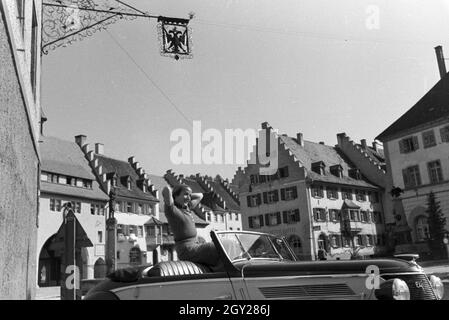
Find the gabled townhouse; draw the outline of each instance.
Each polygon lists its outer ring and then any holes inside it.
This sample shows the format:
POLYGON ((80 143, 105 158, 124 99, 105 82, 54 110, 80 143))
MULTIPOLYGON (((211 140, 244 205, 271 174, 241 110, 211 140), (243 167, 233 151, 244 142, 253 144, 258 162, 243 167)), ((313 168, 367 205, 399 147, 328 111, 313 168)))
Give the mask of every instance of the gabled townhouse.
POLYGON ((185 184, 189 186, 194 193, 203 193, 203 198, 200 204, 194 210, 195 214, 194 217, 196 224, 199 241, 211 241, 210 234, 210 230, 242 230, 242 220, 239 207, 239 202, 236 195, 231 188, 229 182, 224 180, 220 177, 214 178, 198 174, 187 177, 183 175, 177 175, 170 170, 163 176, 172 188, 178 184, 185 184))
POLYGON ((40 147, 42 161, 40 178, 39 223, 37 240, 38 256, 38 268, 37 283, 40 287, 60 285, 63 259, 63 244, 57 242, 56 235, 63 222, 64 205, 69 202, 72 206, 75 215, 93 246, 77 250, 75 259, 80 271, 81 279, 103 278, 105 274, 105 214, 109 197, 102 189, 98 182, 82 152, 75 142, 67 141, 52 137, 41 136, 40 147))
MULTIPOLYGON (((158 202, 156 191, 148 178, 147 174, 133 156, 126 161, 115 159, 105 156, 104 151, 104 145, 100 143, 95 143, 94 150, 90 150, 89 144, 86 144, 86 135, 78 135, 74 139, 83 152, 103 189, 112 198, 113 207, 108 206, 108 216, 112 214, 116 220, 115 267, 119 269, 125 267, 152 263, 153 252, 156 248, 150 244, 155 242, 156 234, 151 231, 155 229, 153 223, 157 218, 156 206, 158 202)), ((114 246, 114 241, 106 240, 109 246, 114 246)))
MULTIPOLYGON (((442 211, 449 222, 449 77, 445 70, 444 59, 439 60, 441 78, 418 102, 380 134, 376 139, 382 141, 384 146, 387 166, 388 177, 396 192, 395 202, 399 204, 394 214, 395 221, 403 227, 395 233, 396 252, 418 252, 424 257, 431 254, 428 244, 429 233, 428 216, 426 212, 428 195, 433 191, 442 211)), ((437 57, 441 47, 437 47, 437 57)), ((448 225, 445 230, 449 230, 448 225)))
POLYGON ((309 260, 317 259, 319 249, 326 250, 329 259, 348 259, 355 255, 370 256, 380 254, 384 249, 383 209, 380 199, 381 188, 367 180, 362 174, 360 169, 350 162, 338 148, 320 143, 305 141, 301 132, 295 137, 277 134, 266 121, 261 127, 274 136, 277 146, 278 168, 274 175, 260 175, 260 165, 257 158, 258 139, 246 167, 238 169, 231 184, 238 185, 244 230, 259 231, 285 236, 295 252, 300 259, 309 260))
POLYGON ((396 211, 400 211, 401 206, 397 204, 391 192, 393 185, 387 173, 387 168, 383 145, 375 141, 369 146, 365 139, 360 140, 360 144, 354 141, 344 133, 339 133, 337 136, 337 144, 335 147, 345 155, 360 171, 369 181, 380 187, 379 192, 384 214, 384 221, 387 244, 389 254, 393 254, 395 245, 394 240, 394 233, 404 228, 394 217, 396 211))

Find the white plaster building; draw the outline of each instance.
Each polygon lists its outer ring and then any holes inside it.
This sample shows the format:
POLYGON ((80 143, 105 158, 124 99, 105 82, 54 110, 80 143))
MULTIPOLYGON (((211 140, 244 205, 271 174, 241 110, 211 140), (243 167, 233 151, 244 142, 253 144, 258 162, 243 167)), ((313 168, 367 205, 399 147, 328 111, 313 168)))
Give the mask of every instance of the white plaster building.
POLYGON ((429 251, 427 244, 428 230, 426 204, 429 192, 433 192, 439 202, 443 213, 449 222, 449 77, 446 73, 415 105, 379 135, 377 139, 383 142, 387 163, 387 171, 392 185, 401 192, 395 200, 402 205, 397 207, 394 216, 401 228, 396 231, 396 252, 416 252, 426 255, 429 251))
POLYGON ((40 207, 39 224, 37 242, 38 254, 38 285, 42 287, 47 286, 59 286, 61 281, 62 245, 55 242, 55 236, 63 222, 64 203, 71 202, 74 213, 88 237, 93 246, 81 249, 77 254, 76 262, 79 267, 82 279, 102 278, 105 274, 105 212, 108 208, 109 197, 101 188, 98 182, 82 152, 75 142, 71 142, 52 137, 42 136, 40 150, 41 148, 42 165, 40 179, 41 191, 39 203, 40 207))

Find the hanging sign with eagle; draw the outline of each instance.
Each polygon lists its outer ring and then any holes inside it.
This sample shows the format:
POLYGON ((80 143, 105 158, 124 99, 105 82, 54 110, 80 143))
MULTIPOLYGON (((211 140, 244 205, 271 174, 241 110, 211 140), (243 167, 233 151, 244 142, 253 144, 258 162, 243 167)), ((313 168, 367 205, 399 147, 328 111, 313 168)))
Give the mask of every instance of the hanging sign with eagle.
POLYGON ((171 57, 177 60, 188 58, 192 58, 191 30, 188 25, 189 21, 188 19, 161 17, 158 18, 158 32, 160 44, 161 55, 171 57))

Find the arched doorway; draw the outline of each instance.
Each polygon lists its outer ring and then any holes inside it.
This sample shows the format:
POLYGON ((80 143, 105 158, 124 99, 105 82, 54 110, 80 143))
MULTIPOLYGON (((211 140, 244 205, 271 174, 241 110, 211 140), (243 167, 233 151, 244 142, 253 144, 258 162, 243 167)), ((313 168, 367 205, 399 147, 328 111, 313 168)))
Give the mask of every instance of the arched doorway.
POLYGON ((292 235, 287 238, 288 245, 289 244, 296 256, 300 258, 302 255, 303 254, 302 249, 302 245, 300 237, 296 235, 292 235))
POLYGON ((430 236, 429 233, 428 217, 422 215, 417 217, 416 216, 414 227, 415 228, 415 232, 416 242, 423 242, 428 240, 430 236))
POLYGON ((106 264, 103 258, 98 258, 94 265, 94 278, 96 279, 101 278, 105 278, 106 274, 106 264))
POLYGON ((55 234, 46 241, 42 248, 39 256, 38 275, 38 283, 39 287, 58 286, 60 285, 61 277, 61 250, 54 245, 55 238, 55 234))

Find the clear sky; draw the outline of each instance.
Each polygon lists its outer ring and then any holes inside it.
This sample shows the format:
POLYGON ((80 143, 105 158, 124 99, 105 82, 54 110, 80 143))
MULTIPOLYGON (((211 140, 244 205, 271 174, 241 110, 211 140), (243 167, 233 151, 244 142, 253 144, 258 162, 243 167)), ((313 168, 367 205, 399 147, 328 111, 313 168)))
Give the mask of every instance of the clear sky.
POLYGON ((370 142, 423 96, 440 79, 433 47, 441 45, 449 58, 449 0, 270 0, 182 0, 130 0, 126 2, 152 14, 185 18, 192 10, 196 17, 191 21, 194 59, 177 61, 160 55, 155 20, 142 19, 118 22, 108 28, 109 33, 127 50, 139 67, 129 57, 104 30, 65 48, 60 48, 43 57, 42 86, 42 105, 48 119, 44 134, 70 140, 77 134, 85 134, 89 143, 104 142, 106 155, 124 160, 133 155, 149 174, 163 175, 167 168, 185 174, 218 174, 231 179, 238 165, 174 165, 170 159, 170 151, 176 142, 170 142, 170 133, 180 127, 192 132, 192 120, 200 120, 203 129, 214 128, 224 133, 225 129, 259 129, 262 122, 267 121, 280 132, 295 136, 297 132, 302 132, 306 140, 336 145, 336 133, 345 132, 354 140, 366 139, 370 142), (186 120, 178 109, 191 121, 186 120))

